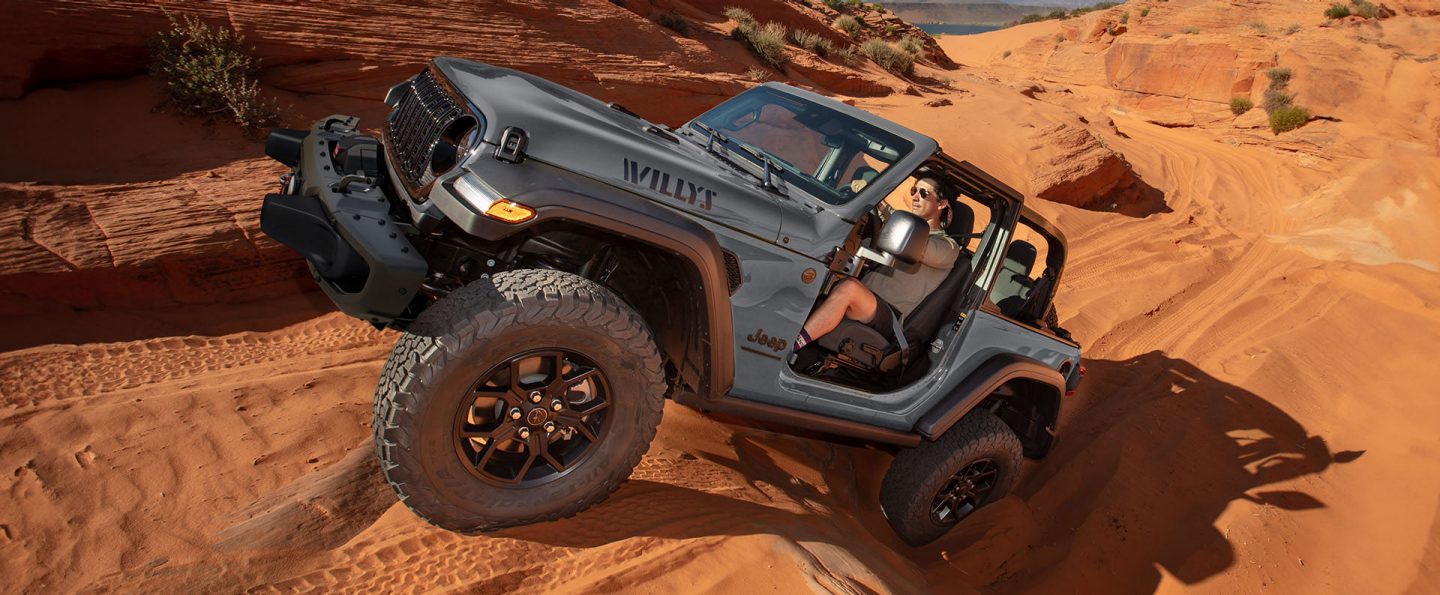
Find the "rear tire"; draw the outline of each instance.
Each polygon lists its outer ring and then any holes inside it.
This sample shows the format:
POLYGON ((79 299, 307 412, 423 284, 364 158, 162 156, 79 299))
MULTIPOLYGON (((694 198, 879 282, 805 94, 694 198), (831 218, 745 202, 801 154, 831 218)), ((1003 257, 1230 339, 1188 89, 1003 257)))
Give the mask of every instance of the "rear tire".
POLYGON ((373 424, 377 454, 386 478, 401 501, 427 522, 453 531, 478 532, 571 516, 607 497, 626 479, 647 450, 660 421, 666 387, 653 337, 638 314, 609 290, 580 276, 549 270, 521 270, 502 273, 458 289, 425 311, 395 345, 376 388, 373 424), (606 405, 600 413, 588 413, 595 439, 568 444, 578 428, 543 429, 545 416, 560 424, 580 386, 595 387, 604 382, 606 405), (519 461, 534 452, 531 463, 517 464, 514 485, 488 474, 497 461, 479 456, 486 448, 519 461), (499 412, 489 423, 510 428, 504 437, 475 439, 475 415, 490 409, 499 412), (581 369, 571 359, 599 372, 571 386, 566 370, 581 369), (520 372, 521 366, 536 360, 553 362, 546 372, 520 372), (563 458, 572 453, 568 466, 548 463, 545 456, 563 458), (545 392, 543 406, 532 404, 527 397, 545 392), (475 405, 494 390, 493 407, 475 405), (508 412, 523 410, 525 415, 512 419, 508 412), (505 381, 489 385, 494 373, 505 381), (540 374, 539 385, 524 386, 540 374))
POLYGON ((912 546, 920 546, 938 539, 975 510, 1003 498, 1015 484, 1022 457, 1022 446, 1016 434, 1001 420, 989 411, 981 409, 970 412, 938 439, 900 452, 893 461, 882 483, 879 501, 888 522, 902 540, 912 546))

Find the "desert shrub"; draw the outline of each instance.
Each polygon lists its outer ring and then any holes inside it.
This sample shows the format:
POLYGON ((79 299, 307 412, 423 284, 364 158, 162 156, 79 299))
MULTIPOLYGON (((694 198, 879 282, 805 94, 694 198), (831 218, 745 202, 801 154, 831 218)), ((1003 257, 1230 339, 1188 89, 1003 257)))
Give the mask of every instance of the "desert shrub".
POLYGON ((1262 34, 1266 33, 1268 29, 1265 24, 1257 21, 1245 22, 1245 26, 1249 28, 1258 33, 1262 34))
POLYGON ((1282 31, 1286 35, 1292 35, 1298 32, 1302 27, 1298 24, 1290 24, 1282 31))
POLYGON ((1327 18, 1334 19, 1339 19, 1347 17, 1351 15, 1351 12, 1349 8, 1343 4, 1335 3, 1325 10, 1324 14, 1327 18))
POLYGON ((871 39, 861 46, 860 51, 881 67, 891 72, 904 75, 909 75, 913 71, 914 57, 893 44, 876 39, 871 39))
POLYGON ((1300 106, 1289 105, 1275 110, 1270 113, 1270 127, 1273 133, 1277 134, 1295 129, 1306 123, 1310 116, 1308 110, 1300 106))
POLYGON ((1167 32, 1163 32, 1156 35, 1160 38, 1163 39, 1167 39, 1171 38, 1174 34, 1167 32))
POLYGON ((1291 69, 1282 67, 1275 67, 1267 70, 1266 74, 1269 80, 1269 89, 1283 89, 1287 86, 1291 79, 1293 74, 1291 69))
POLYGON ((1379 6, 1365 0, 1351 0, 1355 8, 1352 12, 1356 15, 1366 19, 1375 19, 1380 18, 1381 12, 1379 6))
POLYGON ((1039 14, 1031 13, 1023 16, 1019 21, 1020 24, 1027 24, 1036 22, 1040 22, 1046 20, 1044 16, 1039 14))
POLYGON ((1046 15, 1046 20, 1057 20, 1065 18, 1068 14, 1064 11, 1058 9, 1051 12, 1046 15))
POLYGON ((833 48, 832 42, 828 39, 816 33, 809 31, 797 29, 792 34, 792 38, 798 46, 821 57, 827 56, 833 48))
POLYGON ((180 22, 171 16, 168 29, 155 35, 150 41, 150 71, 159 83, 165 96, 163 105, 186 115, 203 117, 209 120, 232 119, 248 134, 279 122, 278 111, 274 103, 263 100, 259 94, 259 83, 252 77, 258 68, 258 60, 251 56, 242 36, 227 27, 212 28, 198 19, 187 16, 180 22))
POLYGON ((863 28, 863 26, 859 20, 850 15, 841 15, 833 23, 836 27, 853 37, 858 36, 863 28))
POLYGON ((919 38, 912 35, 907 35, 898 42, 898 47, 904 51, 912 55, 917 55, 924 49, 924 44, 919 38))
POLYGON ((763 68, 750 68, 746 73, 747 78, 753 81, 760 82, 767 80, 770 76, 770 72, 763 68))
POLYGON ((1253 101, 1245 97, 1233 97, 1230 102, 1230 108, 1233 114, 1238 116, 1247 112, 1254 107, 1253 101))
POLYGON ((1282 108, 1291 106, 1293 101, 1293 95, 1285 92, 1283 90, 1271 88, 1264 92, 1262 107, 1268 113, 1272 113, 1277 110, 1282 108))
POLYGON ((861 57, 855 47, 847 46, 833 51, 833 56, 846 64, 852 66, 858 63, 861 57))
POLYGON ((753 21, 737 25, 730 35, 746 44, 761 62, 777 69, 782 69, 787 61, 784 53, 787 32, 784 26, 774 21, 761 26, 753 21))
POLYGON ((1005 50, 1002 54, 1002 59, 1008 58, 1010 56, 1012 52, 1009 50, 1005 50))
POLYGON ((853 8, 861 8, 863 3, 861 0, 824 0, 824 4, 829 7, 836 10, 843 10, 853 8))
POLYGON ((1120 24, 1124 24, 1128 23, 1129 18, 1130 14, 1129 12, 1123 12, 1118 21, 1120 24))
POLYGON ((675 31, 681 35, 687 35, 689 32, 689 22, 679 15, 672 13, 662 13, 657 18, 658 24, 675 31))
POLYGON ((1191 35, 1199 33, 1199 28, 1192 26, 1188 26, 1181 29, 1182 33, 1191 35))
POLYGON ((1103 1, 1090 6, 1090 10, 1106 10, 1114 7, 1119 5, 1119 2, 1103 1))
POLYGON ((724 11, 724 15, 728 19, 734 21, 739 25, 749 24, 754 25, 756 22, 752 14, 748 11, 744 9, 736 7, 727 7, 724 11))
POLYGON ((1140 10, 1139 16, 1143 18, 1144 17, 1148 16, 1151 10, 1151 7, 1145 7, 1140 10))
POLYGON ((892 23, 893 24, 886 24, 884 28, 884 35, 889 36, 895 35, 899 31, 898 26, 892 23))

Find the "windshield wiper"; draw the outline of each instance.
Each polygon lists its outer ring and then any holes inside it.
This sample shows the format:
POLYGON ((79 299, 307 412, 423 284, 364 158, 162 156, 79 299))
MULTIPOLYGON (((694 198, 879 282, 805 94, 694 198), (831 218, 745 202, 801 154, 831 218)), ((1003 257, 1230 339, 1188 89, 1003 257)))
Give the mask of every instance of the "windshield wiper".
POLYGON ((773 172, 781 169, 780 164, 773 158, 758 149, 743 142, 736 141, 736 145, 742 150, 760 160, 764 167, 762 181, 763 185, 778 192, 780 188, 773 180, 773 172))
POLYGON ((780 187, 773 181, 772 168, 777 171, 779 167, 771 158, 754 148, 740 141, 734 141, 734 144, 744 151, 760 160, 764 165, 763 175, 759 175, 733 161, 726 155, 716 150, 714 144, 717 139, 724 145, 731 144, 731 139, 703 122, 697 120, 692 122, 697 127, 708 134, 708 138, 705 147, 706 151, 713 154, 736 168, 756 178, 761 181, 762 186, 783 196, 780 187))

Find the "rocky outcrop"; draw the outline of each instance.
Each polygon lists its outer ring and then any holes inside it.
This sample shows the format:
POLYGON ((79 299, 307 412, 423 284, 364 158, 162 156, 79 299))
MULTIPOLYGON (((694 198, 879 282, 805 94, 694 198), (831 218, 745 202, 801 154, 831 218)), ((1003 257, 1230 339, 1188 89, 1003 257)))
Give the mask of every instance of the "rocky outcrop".
POLYGON ((1079 207, 1101 210, 1112 210, 1136 201, 1143 189, 1130 165, 1123 156, 1110 149, 1101 139, 1085 129, 1064 123, 1057 123, 1036 131, 1036 137, 1055 153, 1047 162, 1035 170, 1031 180, 1031 187, 1036 189, 1039 198, 1079 207))

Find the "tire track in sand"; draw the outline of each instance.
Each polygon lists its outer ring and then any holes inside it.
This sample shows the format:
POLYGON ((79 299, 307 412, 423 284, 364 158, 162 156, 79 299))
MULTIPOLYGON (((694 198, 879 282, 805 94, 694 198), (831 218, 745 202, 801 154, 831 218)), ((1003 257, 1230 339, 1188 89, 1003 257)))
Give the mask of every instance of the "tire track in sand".
POLYGON ((156 338, 129 342, 71 345, 50 345, 0 354, 0 406, 31 406, 50 400, 86 397, 247 367, 357 351, 347 362, 360 358, 381 357, 391 341, 371 327, 337 313, 324 316, 271 332, 244 332, 216 337, 193 336, 156 338))

